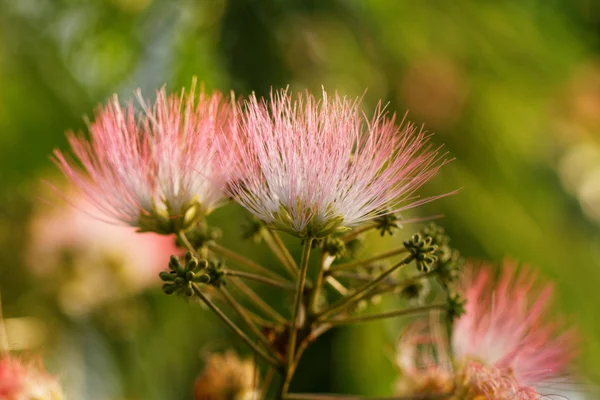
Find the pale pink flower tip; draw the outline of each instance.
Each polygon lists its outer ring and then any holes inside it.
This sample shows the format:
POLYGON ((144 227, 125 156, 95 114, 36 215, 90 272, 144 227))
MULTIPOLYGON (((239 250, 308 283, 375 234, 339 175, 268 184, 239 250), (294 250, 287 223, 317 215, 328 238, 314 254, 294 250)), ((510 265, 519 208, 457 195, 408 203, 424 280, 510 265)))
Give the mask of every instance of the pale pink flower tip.
POLYGON ((63 399, 62 391, 58 382, 55 378, 47 374, 42 367, 34 364, 25 364, 19 360, 4 354, 4 356, 0 356, 0 400, 28 400, 32 399, 55 400, 59 400, 63 399))
POLYGON ((354 227, 385 213, 393 213, 417 206, 439 197, 419 198, 414 192, 436 174, 446 160, 428 143, 430 135, 412 125, 396 124, 395 115, 388 117, 380 103, 371 119, 360 112, 360 99, 349 99, 338 95, 330 96, 324 91, 320 100, 307 93, 293 97, 287 89, 271 93, 270 100, 258 100, 254 95, 247 101, 235 144, 240 155, 237 169, 241 178, 232 182, 226 190, 241 204, 259 218, 278 228, 302 236, 322 236, 343 228, 354 227))
POLYGON ((521 386, 535 386, 561 376, 565 371, 574 356, 574 333, 570 331, 561 332, 558 322, 551 322, 547 312, 553 289, 550 284, 536 285, 536 275, 526 268, 517 271, 517 265, 506 260, 498 281, 493 278, 493 269, 488 266, 483 266, 468 279, 465 290, 466 306, 466 313, 454 323, 452 346, 456 358, 478 360, 486 365, 510 372, 521 386))
POLYGON ((170 227, 173 222, 182 224, 184 220, 208 213, 218 205, 225 196, 221 190, 227 178, 226 169, 221 167, 228 164, 217 160, 217 152, 233 126, 233 105, 219 93, 207 94, 201 89, 199 97, 195 96, 195 83, 189 92, 182 90, 180 94, 167 95, 165 88, 157 91, 155 103, 149 104, 137 93, 141 111, 136 111, 132 100, 123 107, 115 95, 106 105, 97 109, 94 121, 89 124, 89 140, 82 135, 69 134, 68 138, 74 154, 79 160, 83 170, 67 159, 60 150, 55 150, 55 160, 62 171, 80 189, 82 193, 96 208, 98 217, 113 221, 119 221, 138 228, 167 233, 182 226, 170 227))
POLYGON ((479 400, 483 398, 501 400, 530 400, 543 398, 538 390, 553 382, 563 380, 575 353, 575 336, 573 332, 561 330, 558 322, 550 322, 546 312, 551 300, 552 286, 538 283, 536 275, 525 268, 517 269, 516 265, 506 261, 499 278, 495 280, 494 269, 486 265, 477 269, 473 266, 468 266, 463 283, 466 301, 466 313, 455 322, 452 331, 452 341, 448 344, 439 316, 432 315, 431 324, 416 323, 400 338, 398 364, 403 374, 398 387, 403 394, 444 393, 441 389, 453 386, 452 392, 460 395, 448 397, 454 399, 479 400), (448 385, 449 375, 453 383, 448 385))

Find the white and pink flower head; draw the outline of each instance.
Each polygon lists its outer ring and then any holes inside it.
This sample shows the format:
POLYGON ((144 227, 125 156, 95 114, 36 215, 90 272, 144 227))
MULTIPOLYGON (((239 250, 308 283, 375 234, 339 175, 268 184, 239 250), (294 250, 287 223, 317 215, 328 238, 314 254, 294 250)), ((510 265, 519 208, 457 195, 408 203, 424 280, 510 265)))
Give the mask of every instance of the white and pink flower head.
POLYGON ((189 91, 168 95, 165 88, 157 91, 154 104, 149 104, 137 93, 141 111, 137 112, 131 99, 125 107, 121 105, 116 95, 106 105, 97 109, 94 122, 89 123, 89 139, 81 135, 67 134, 73 153, 84 168, 79 168, 58 150, 54 152, 56 162, 64 174, 79 187, 81 192, 95 207, 99 217, 113 221, 119 221, 142 230, 168 234, 183 229, 218 206, 225 197, 221 189, 228 178, 227 170, 220 167, 228 164, 227 160, 217 160, 219 149, 235 127, 233 103, 219 92, 208 94, 202 90, 195 96, 195 79, 189 91))
POLYGON ((46 373, 40 363, 42 362, 26 364, 16 358, 6 355, 0 355, 0 400, 60 400, 64 398, 61 388, 56 378, 46 373))
MULTIPOLYGON (((472 265, 467 268, 466 277, 463 282, 466 304, 465 313, 454 323, 450 347, 454 362, 453 368, 441 368, 439 362, 436 367, 441 371, 453 371, 457 393, 463 396, 454 398, 467 399, 488 398, 502 400, 524 400, 541 398, 537 389, 564 377, 575 354, 575 336, 573 332, 563 330, 555 317, 551 322, 548 312, 553 287, 548 284, 540 284, 536 275, 526 268, 517 269, 517 264, 505 261, 500 276, 496 280, 494 269, 487 264, 477 268, 472 265)), ((429 340, 439 354, 449 354, 448 345, 440 344, 439 340, 429 340)), ((405 373, 408 382, 416 382, 417 368, 405 373)), ((411 343, 413 333, 401 339, 401 343, 411 343)), ((400 366, 404 372, 408 368, 400 366)))
POLYGON ((287 90, 272 92, 269 100, 258 100, 254 94, 245 104, 235 142, 239 156, 237 169, 241 179, 231 182, 226 191, 242 205, 259 218, 277 228, 299 236, 318 237, 357 226, 383 214, 397 212, 420 205, 438 197, 418 198, 414 192, 436 174, 446 160, 428 143, 430 135, 412 125, 397 124, 394 115, 389 118, 380 103, 371 119, 360 111, 360 99, 349 99, 338 95, 330 96, 324 91, 320 100, 307 93, 295 97, 287 90))

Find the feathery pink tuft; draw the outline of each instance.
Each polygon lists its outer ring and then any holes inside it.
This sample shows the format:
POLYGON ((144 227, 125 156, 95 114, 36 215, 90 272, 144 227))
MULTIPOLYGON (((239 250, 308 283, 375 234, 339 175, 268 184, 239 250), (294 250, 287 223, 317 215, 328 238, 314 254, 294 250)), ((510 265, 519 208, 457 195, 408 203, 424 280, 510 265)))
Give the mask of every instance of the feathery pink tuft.
POLYGON ((450 399, 467 399, 530 400, 542 398, 535 388, 564 375, 574 355, 574 334, 570 332, 560 333, 558 323, 547 323, 545 312, 551 297, 552 289, 550 285, 537 285, 536 276, 523 268, 518 272, 515 264, 505 262, 499 280, 494 279, 491 266, 482 266, 476 273, 473 266, 467 267, 467 277, 463 282, 466 302, 465 314, 455 321, 452 331, 452 343, 442 340, 440 319, 434 315, 427 329, 420 323, 415 324, 400 337, 398 364, 404 375, 397 386, 415 394, 432 393, 441 394, 440 385, 431 385, 436 382, 447 382, 449 373, 453 375, 456 396, 450 399), (454 365, 450 366, 447 360, 452 353, 454 365), (418 365, 413 359, 425 361, 418 365))
POLYGON ((58 150, 54 152, 56 162, 64 174, 79 187, 83 195, 95 206, 101 217, 145 229, 145 220, 161 217, 167 220, 182 218, 194 207, 198 207, 202 213, 209 213, 225 197, 221 190, 223 183, 228 177, 223 163, 217 161, 217 153, 223 140, 229 137, 233 126, 233 106, 219 93, 207 94, 202 90, 196 99, 194 82, 190 91, 167 95, 165 88, 157 91, 154 105, 146 103, 138 91, 137 96, 142 109, 138 116, 131 99, 126 107, 122 107, 115 95, 107 104, 96 111, 95 121, 89 124, 90 138, 69 133, 69 141, 73 152, 83 166, 83 170, 79 169, 58 150))
POLYGON ((0 359, 0 399, 9 399, 15 397, 20 392, 27 373, 27 369, 17 361, 8 356, 2 356, 0 359))
POLYGON ((522 386, 534 386, 562 374, 573 357, 573 332, 559 333, 559 326, 555 323, 546 322, 545 313, 551 298, 552 286, 547 284, 536 288, 536 275, 524 268, 517 272, 515 264, 505 261, 498 283, 492 278, 493 270, 488 266, 483 266, 472 278, 467 280, 465 295, 467 301, 465 314, 457 320, 453 332, 452 348, 456 357, 463 359, 476 359, 487 365, 510 372, 522 386))
POLYGON ((287 89, 272 93, 269 101, 259 100, 252 95, 247 103, 235 143, 240 154, 238 168, 241 179, 232 182, 226 190, 241 204, 259 218, 279 228, 300 235, 320 235, 330 233, 341 227, 354 227, 383 214, 399 212, 433 200, 442 196, 419 199, 414 192, 436 174, 447 161, 428 143, 430 135, 410 124, 403 127, 397 124, 394 116, 388 119, 384 107, 378 106, 372 119, 368 119, 360 110, 360 99, 351 100, 337 95, 330 98, 324 90, 320 100, 307 93, 294 99, 287 89))
POLYGON ((0 399, 5 400, 19 400, 32 399, 59 400, 63 399, 63 394, 60 386, 57 380, 45 372, 40 362, 36 363, 25 364, 17 359, 3 354, 0 358, 0 399))

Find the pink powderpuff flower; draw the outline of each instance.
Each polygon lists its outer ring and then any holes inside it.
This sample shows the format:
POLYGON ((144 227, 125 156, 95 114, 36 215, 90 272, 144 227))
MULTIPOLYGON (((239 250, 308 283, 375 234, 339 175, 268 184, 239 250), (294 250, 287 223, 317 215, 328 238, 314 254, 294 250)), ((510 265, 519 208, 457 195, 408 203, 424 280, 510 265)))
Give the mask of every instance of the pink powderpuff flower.
POLYGON ((60 400, 64 398, 61 388, 57 380, 45 372, 41 365, 29 364, 25 364, 19 360, 8 355, 4 355, 0 357, 0 400, 32 400, 36 399, 45 400, 60 400))
POLYGON ((183 88, 181 93, 168 95, 164 87, 156 93, 156 101, 152 104, 146 103, 138 90, 137 95, 142 111, 137 113, 132 100, 123 108, 116 95, 106 105, 97 109, 94 122, 89 123, 89 140, 82 135, 67 134, 73 153, 84 169, 80 169, 59 150, 54 151, 55 161, 67 178, 79 187, 81 193, 95 206, 96 214, 105 219, 122 222, 142 230, 167 234, 184 229, 197 219, 212 211, 225 197, 221 189, 228 177, 226 165, 230 164, 228 154, 220 155, 226 160, 217 160, 217 153, 223 142, 230 137, 234 124, 233 104, 220 93, 207 94, 203 90, 195 97, 195 79, 188 93, 183 88))
POLYGON ((33 274, 46 280, 51 279, 57 280, 59 306, 68 314, 75 315, 84 314, 107 301, 131 295, 151 285, 160 283, 156 276, 168 264, 170 255, 179 253, 172 237, 147 232, 140 234, 132 227, 106 223, 90 215, 90 211, 94 206, 85 197, 66 191, 72 204, 60 204, 52 208, 42 207, 34 212, 30 225, 30 233, 27 252, 27 262, 33 274))
POLYGON ((287 89, 271 93, 270 100, 258 100, 254 94, 246 103, 235 141, 239 155, 237 169, 242 179, 232 181, 226 191, 242 205, 259 218, 277 228, 297 235, 318 237, 359 225, 379 216, 412 208, 441 197, 418 198, 414 192, 434 176, 447 161, 428 143, 430 135, 410 124, 396 123, 395 115, 389 117, 380 103, 371 120, 360 111, 360 99, 353 100, 337 95, 331 97, 324 91, 320 100, 307 93, 294 99, 287 89))
POLYGON ((516 263, 505 261, 498 282, 493 277, 493 268, 484 265, 471 277, 467 277, 465 287, 466 313, 456 321, 453 331, 452 346, 455 357, 462 359, 476 359, 487 365, 492 365, 501 370, 510 371, 522 386, 534 386, 561 374, 574 356, 574 333, 570 331, 560 333, 558 322, 548 322, 547 313, 554 287, 550 284, 536 285, 537 275, 526 268, 517 271, 516 263))
MULTIPOLYGON (((486 264, 477 270, 471 265, 463 282, 466 304, 465 313, 455 321, 452 331, 451 351, 446 341, 440 340, 438 335, 419 333, 428 339, 422 340, 435 350, 437 357, 430 357, 431 362, 428 368, 407 368, 406 363, 399 364, 404 376, 401 381, 403 387, 412 387, 417 393, 424 388, 418 383, 424 373, 440 377, 450 372, 454 375, 455 391, 463 396, 455 398, 475 399, 479 396, 496 399, 538 399, 542 396, 535 390, 562 376, 566 371, 575 354, 575 334, 571 331, 561 331, 559 323, 548 321, 547 313, 551 298, 552 286, 548 284, 538 285, 537 276, 525 268, 518 269, 514 263, 506 261, 498 280, 494 279, 494 270, 486 264), (451 352, 455 362, 450 368, 438 358, 447 358, 451 352)), ((414 341, 415 333, 410 331, 401 340, 399 350, 405 352, 414 341)), ((439 331, 439 318, 430 324, 431 328, 439 331)))

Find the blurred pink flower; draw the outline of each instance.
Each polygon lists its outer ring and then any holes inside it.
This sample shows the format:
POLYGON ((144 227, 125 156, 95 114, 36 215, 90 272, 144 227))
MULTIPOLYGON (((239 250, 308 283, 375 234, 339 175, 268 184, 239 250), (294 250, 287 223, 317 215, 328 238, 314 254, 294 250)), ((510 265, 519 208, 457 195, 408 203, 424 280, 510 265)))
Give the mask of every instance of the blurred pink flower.
POLYGON ((557 321, 549 322, 547 312, 553 289, 550 284, 536 286, 536 274, 525 268, 517 272, 517 265, 509 261, 505 261, 498 282, 493 277, 493 269, 488 266, 482 266, 474 276, 467 278, 465 287, 466 313, 455 322, 452 339, 452 349, 457 359, 476 359, 483 363, 511 373, 522 386, 533 386, 560 375, 569 364, 574 355, 574 332, 560 332, 557 321))
POLYGON ((180 252, 175 246, 173 237, 149 233, 139 233, 132 227, 110 224, 93 217, 88 211, 92 206, 85 197, 74 195, 67 193, 75 207, 65 204, 55 207, 46 207, 36 212, 31 222, 28 255, 28 263, 33 273, 39 276, 50 276, 67 275, 59 289, 59 300, 66 312, 73 313, 83 312, 108 299, 118 297, 137 291, 153 283, 160 284, 157 274, 168 264, 170 255, 180 252))
POLYGON ((324 90, 322 99, 318 99, 307 93, 294 98, 286 89, 271 94, 270 100, 257 100, 256 96, 251 96, 242 117, 236 143, 240 154, 238 168, 241 179, 232 182, 226 191, 256 216, 280 229, 302 236, 306 235, 321 236, 348 227, 353 227, 386 213, 394 213, 420 205, 440 197, 419 198, 414 192, 436 174, 447 161, 428 143, 430 135, 410 124, 397 124, 394 115, 389 118, 380 103, 371 120, 360 111, 360 100, 341 97, 337 94, 331 98, 324 90))
POLYGON ((418 393, 427 389, 422 380, 446 379, 449 372, 454 377, 455 393, 463 393, 465 399, 474 399, 481 395, 495 399, 537 399, 541 396, 535 389, 563 376, 574 356, 575 350, 574 332, 560 330, 558 322, 549 322, 546 312, 551 298, 552 286, 536 284, 536 275, 524 268, 517 272, 517 266, 507 260, 497 281, 493 277, 493 269, 485 264, 477 272, 472 265, 467 270, 467 277, 463 282, 466 301, 466 312, 453 325, 451 345, 441 339, 439 318, 434 319, 427 330, 420 326, 410 328, 401 338, 399 348, 399 365, 404 375, 399 384, 404 389, 408 388, 418 393), (420 336, 419 344, 425 343, 432 352, 426 364, 410 363, 405 353, 425 351, 416 344, 420 336), (454 363, 448 362, 450 355, 451 346, 454 363))
POLYGON ((40 365, 31 364, 27 365, 17 359, 6 355, 0 356, 0 400, 30 400, 34 399, 55 400, 59 400, 63 398, 62 391, 58 382, 55 378, 47 374, 40 365))
POLYGON ((83 166, 83 170, 79 169, 58 150, 54 152, 56 162, 64 174, 79 188, 81 193, 93 204, 99 217, 113 221, 120 221, 143 230, 171 233, 195 218, 211 211, 225 198, 221 189, 228 177, 226 168, 227 162, 217 162, 217 152, 233 126, 233 105, 219 93, 206 94, 203 90, 195 97, 195 80, 190 91, 167 95, 165 88, 157 91, 154 105, 146 103, 138 90, 137 96, 142 109, 138 116, 131 99, 126 107, 122 107, 115 95, 107 104, 96 111, 95 120, 89 124, 90 139, 69 132, 68 137, 73 152, 83 166))

